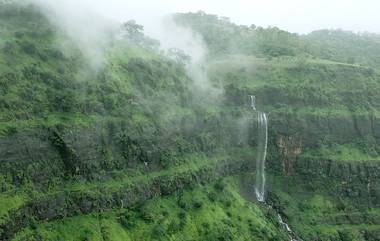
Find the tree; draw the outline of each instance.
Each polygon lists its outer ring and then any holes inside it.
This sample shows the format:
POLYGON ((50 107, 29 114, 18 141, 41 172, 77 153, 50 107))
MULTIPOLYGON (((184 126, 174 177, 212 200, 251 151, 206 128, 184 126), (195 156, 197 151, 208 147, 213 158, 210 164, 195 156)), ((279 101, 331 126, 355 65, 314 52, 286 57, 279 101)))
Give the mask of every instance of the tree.
POLYGON ((183 50, 175 48, 170 48, 168 51, 168 53, 169 57, 173 58, 176 62, 182 65, 186 65, 191 61, 191 57, 184 52, 183 50))
POLYGON ((136 23, 135 20, 130 20, 122 25, 122 31, 123 37, 127 38, 135 42, 139 43, 144 39, 144 35, 143 32, 144 28, 143 26, 136 23))
POLYGON ((144 32, 144 28, 143 26, 136 23, 135 20, 130 20, 122 25, 122 36, 136 44, 138 44, 151 49, 155 51, 158 51, 160 43, 156 40, 144 35, 143 30, 144 32))

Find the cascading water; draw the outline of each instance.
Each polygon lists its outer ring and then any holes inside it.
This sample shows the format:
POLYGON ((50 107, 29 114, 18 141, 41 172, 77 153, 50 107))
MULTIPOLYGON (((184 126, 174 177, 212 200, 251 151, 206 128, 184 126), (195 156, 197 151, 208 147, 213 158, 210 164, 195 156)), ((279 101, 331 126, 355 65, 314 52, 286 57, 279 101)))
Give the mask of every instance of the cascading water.
MULTIPOLYGON (((265 164, 267 152, 268 130, 267 119, 267 115, 264 113, 259 111, 257 112, 258 124, 258 145, 257 149, 256 168, 256 178, 255 191, 258 202, 265 202, 265 181, 266 183, 265 174, 265 164)), ((251 106, 254 111, 256 111, 256 100, 255 96, 250 96, 251 100, 251 106)))
MULTIPOLYGON (((257 111, 258 139, 257 155, 256 164, 256 175, 255 191, 256 197, 258 201, 263 203, 268 208, 273 210, 273 207, 265 202, 265 186, 266 182, 265 171, 265 165, 267 152, 268 132, 268 122, 267 115, 264 113, 256 110, 256 97, 252 95, 250 97, 251 101, 251 105, 252 109, 256 112, 257 111)), ((278 223, 285 229, 289 236, 290 241, 302 241, 290 227, 283 219, 281 215, 277 212, 278 223)))
POLYGON ((267 141, 268 137, 267 130, 267 117, 265 113, 259 112, 258 113, 258 146, 257 150, 256 169, 256 185, 255 190, 258 201, 263 202, 265 201, 265 181, 266 183, 265 174, 265 165, 267 150, 267 141))
POLYGON ((256 110, 256 97, 252 95, 250 96, 251 102, 251 106, 255 112, 256 110))

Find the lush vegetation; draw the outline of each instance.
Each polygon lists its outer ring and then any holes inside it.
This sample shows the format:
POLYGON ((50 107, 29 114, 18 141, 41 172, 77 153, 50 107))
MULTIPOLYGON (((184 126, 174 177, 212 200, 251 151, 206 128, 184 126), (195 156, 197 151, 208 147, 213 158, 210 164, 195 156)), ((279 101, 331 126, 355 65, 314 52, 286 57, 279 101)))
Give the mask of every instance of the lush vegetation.
MULTIPOLYGON (((307 157, 353 160, 359 157, 364 160, 378 159, 380 133, 376 123, 379 117, 379 103, 380 77, 375 59, 380 36, 373 34, 357 34, 341 31, 318 31, 305 36, 289 33, 276 28, 265 28, 254 26, 239 26, 222 17, 199 12, 195 13, 178 14, 174 17, 178 23, 192 30, 203 37, 209 49, 208 62, 208 71, 212 82, 225 87, 225 97, 230 106, 239 106, 248 105, 247 96, 255 93, 259 108, 270 115, 272 135, 292 136, 296 134, 304 144, 303 149, 308 150, 307 157), (336 144, 351 147, 352 151, 344 152, 359 154, 349 157, 326 152, 326 147, 333 150, 336 144)), ((279 148, 275 145, 270 152, 275 152, 279 148)))
MULTIPOLYGON (((140 26, 133 22, 129 22, 122 26, 124 39, 114 38, 109 48, 105 49, 106 59, 103 67, 94 71, 76 45, 64 33, 50 25, 35 7, 19 7, 11 5, 1 9, 2 36, 6 36, 2 41, 0 58, 4 63, 0 76, 3 95, 0 98, 0 135, 10 137, 32 132, 49 131, 51 136, 50 140, 63 156, 67 173, 91 177, 96 171, 111 170, 136 164, 153 163, 164 168, 169 166, 186 153, 204 152, 210 154, 219 154, 229 148, 246 143, 239 134, 235 132, 234 121, 247 118, 244 111, 234 111, 222 108, 223 103, 214 106, 215 100, 209 98, 194 86, 192 81, 187 75, 183 65, 159 54, 154 47, 155 42, 143 35, 140 26), (103 162, 96 168, 93 163, 82 163, 78 160, 72 161, 67 159, 77 159, 75 150, 64 142, 64 137, 74 129, 79 130, 100 126, 103 131, 101 145, 103 162), (118 145, 118 157, 112 149, 107 142, 118 145), (59 48, 59 41, 67 42, 69 50, 59 48), (110 136, 109 142, 105 136, 110 136)), ((14 180, 22 176, 18 183, 33 182, 33 176, 41 173, 26 174, 30 171, 47 168, 48 162, 29 166, 3 162, 3 174, 14 180)), ((62 173, 54 173, 53 176, 62 176, 62 173)))
POLYGON ((205 186, 199 186, 171 196, 162 198, 155 198, 132 209, 123 209, 116 211, 71 218, 47 224, 41 224, 18 235, 14 240, 21 240, 34 237, 43 240, 208 240, 212 241, 223 240, 249 240, 253 237, 259 240, 286 240, 286 235, 282 232, 279 224, 269 211, 263 210, 242 198, 238 192, 235 179, 228 179, 205 186))
POLYGON ((380 38, 379 34, 365 33, 356 34, 348 31, 338 30, 321 30, 319 31, 315 31, 305 36, 301 36, 313 47, 311 53, 315 56, 326 59, 331 59, 336 61, 354 64, 359 64, 375 68, 379 68, 380 64, 378 56, 380 44, 380 38))
POLYGON ((282 213, 287 217, 290 224, 301 237, 304 240, 348 240, 352 241, 367 240, 378 240, 380 228, 379 227, 380 209, 375 205, 371 207, 372 204, 364 201, 360 196, 355 194, 355 192, 365 192, 365 185, 359 185, 357 182, 351 189, 346 189, 345 183, 316 177, 307 181, 303 180, 302 182, 296 178, 277 178, 271 178, 272 189, 276 194, 273 198, 275 204, 283 207, 282 213))
POLYGON ((305 35, 292 34, 274 27, 239 26, 225 18, 200 12, 173 15, 174 22, 190 29, 204 39, 208 49, 205 66, 212 88, 201 88, 187 73, 188 56, 173 48, 167 56, 158 50, 159 42, 144 35, 142 26, 132 20, 110 32, 101 67, 94 68, 78 45, 66 33, 49 23, 36 7, 7 4, 0 8, 0 238, 20 240, 288 240, 287 235, 277 219, 275 210, 280 212, 304 240, 379 240, 379 206, 370 200, 379 200, 378 176, 375 165, 380 153, 380 106, 379 35, 324 30, 305 35), (252 202, 254 178, 242 174, 252 172, 256 145, 255 113, 251 111, 248 95, 257 96, 257 108, 269 114, 269 129, 268 170, 272 176, 269 185, 269 200, 275 209, 270 209, 252 202), (309 174, 313 163, 320 172, 309 174), (348 179, 342 181, 338 174, 340 170, 348 179), (327 168, 318 161, 330 161, 327 168), (233 175, 238 178, 221 178, 233 175))
POLYGON ((238 54, 269 58, 284 56, 295 56, 315 59, 315 58, 350 64, 355 64, 378 68, 380 63, 378 58, 379 54, 380 38, 379 34, 365 33, 357 34, 349 31, 337 30, 319 30, 306 35, 300 35, 284 31, 276 27, 265 28, 252 24, 251 26, 239 25, 234 24, 227 18, 208 14, 201 11, 194 13, 176 14, 174 17, 179 24, 190 28, 201 35, 204 39, 210 50, 210 56, 216 56, 238 54))

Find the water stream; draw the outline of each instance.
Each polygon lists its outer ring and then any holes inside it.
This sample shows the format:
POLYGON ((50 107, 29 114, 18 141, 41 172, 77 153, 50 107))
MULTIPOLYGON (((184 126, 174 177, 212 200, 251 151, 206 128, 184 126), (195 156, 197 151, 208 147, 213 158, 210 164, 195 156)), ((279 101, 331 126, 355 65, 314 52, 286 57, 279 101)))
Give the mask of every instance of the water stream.
POLYGON ((263 202, 265 202, 265 186, 266 182, 265 173, 265 165, 267 152, 268 130, 267 121, 267 117, 265 113, 259 112, 258 113, 258 145, 257 149, 256 168, 256 182, 255 191, 258 201, 263 202))
MULTIPOLYGON (((256 97, 252 95, 250 97, 251 102, 251 106, 254 111, 257 112, 257 116, 258 144, 257 148, 256 169, 256 173, 255 192, 257 200, 262 203, 269 208, 272 209, 274 208, 270 205, 265 202, 265 187, 266 183, 265 170, 265 165, 267 152, 268 136, 268 119, 266 113, 261 112, 257 111, 256 104, 256 97)), ((283 219, 281 215, 275 210, 277 214, 278 221, 284 229, 285 229, 289 236, 290 241, 302 241, 294 232, 290 227, 283 219)))
MULTIPOLYGON (((288 235, 290 241, 303 241, 303 240, 299 238, 297 234, 292 230, 288 223, 285 222, 280 214, 277 211, 277 217, 278 221, 281 225, 286 231, 288 235)), ((273 209, 273 207, 269 205, 266 205, 271 209, 273 209)))
POLYGON ((256 161, 256 178, 255 189, 256 197, 259 202, 265 202, 265 184, 266 180, 265 175, 265 164, 267 152, 268 132, 268 124, 267 115, 264 113, 256 110, 256 100, 255 96, 250 96, 251 102, 251 106, 254 111, 257 111, 258 138, 257 156, 256 161))

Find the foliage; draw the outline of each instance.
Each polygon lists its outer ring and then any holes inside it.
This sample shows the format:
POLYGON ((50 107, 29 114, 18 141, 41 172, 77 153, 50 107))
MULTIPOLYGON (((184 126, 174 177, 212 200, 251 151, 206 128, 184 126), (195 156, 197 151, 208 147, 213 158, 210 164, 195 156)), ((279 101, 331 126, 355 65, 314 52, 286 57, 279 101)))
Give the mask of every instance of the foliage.
POLYGON ((36 230, 26 230, 19 234, 14 240, 39 236, 43 240, 79 240, 78 237, 87 237, 93 240, 102 240, 101 231, 103 227, 107 227, 109 240, 208 240, 213 241, 226 240, 249 240, 253 235, 261 240, 287 240, 287 236, 272 223, 267 221, 263 213, 256 205, 249 203, 240 196, 233 181, 229 179, 223 192, 216 192, 216 202, 210 202, 207 197, 207 193, 216 191, 212 185, 200 186, 169 197, 153 199, 145 203, 141 207, 125 210, 117 210, 100 214, 96 214, 64 219, 60 221, 38 225, 36 230), (188 204, 201 201, 203 205, 201 209, 191 205, 188 210, 179 205, 180 200, 188 204), (223 202, 226 198, 232 201, 232 205, 226 208, 223 202))
POLYGON ((300 35, 287 32, 275 27, 262 28, 254 25, 249 26, 233 24, 228 18, 210 14, 200 11, 196 13, 184 13, 176 14, 174 18, 179 24, 190 28, 201 35, 210 50, 211 57, 233 54, 255 55, 256 56, 269 58, 283 56, 296 56, 316 58, 351 64, 359 64, 376 68, 380 67, 380 63, 378 58, 380 46, 380 37, 378 34, 366 33, 354 33, 349 31, 337 30, 318 30, 306 35, 300 35))
POLYGON ((366 33, 359 33, 357 34, 349 31, 337 30, 319 30, 302 37, 305 41, 309 42, 312 47, 311 52, 313 55, 318 57, 352 64, 359 64, 376 68, 380 67, 379 53, 380 45, 380 37, 378 34, 366 33))
POLYGON ((376 220, 380 217, 380 209, 375 207, 368 207, 368 203, 364 203, 365 196, 357 196, 350 194, 344 194, 344 192, 354 192, 366 186, 366 184, 361 184, 359 179, 352 180, 349 186, 352 188, 345 191, 344 185, 337 180, 323 178, 321 177, 313 177, 312 182, 304 181, 300 181, 301 176, 292 178, 282 177, 272 177, 269 179, 273 191, 271 199, 276 207, 281 207, 281 211, 295 232, 304 240, 319 240, 330 241, 335 240, 339 241, 352 240, 377 240, 378 236, 379 224, 376 220))
POLYGON ((234 25, 228 18, 223 17, 219 17, 216 15, 210 15, 200 11, 196 13, 176 14, 174 18, 176 22, 184 26, 189 27, 201 35, 207 44, 212 56, 217 56, 229 54, 237 54, 262 55, 275 57, 284 55, 288 56, 292 56, 302 51, 303 45, 302 41, 299 40, 298 36, 279 29, 275 27, 265 29, 261 27, 250 26, 252 27, 234 25))
MULTIPOLYGON (((132 20, 120 26, 120 37, 113 40, 106 50, 104 67, 93 70, 81 50, 68 36, 48 23, 38 10, 30 6, 8 5, 0 8, 0 143, 10 148, 20 145, 20 157, 26 152, 27 160, 16 161, 1 152, 0 173, 0 220, 4 221, 11 213, 22 208, 25 203, 48 199, 63 191, 78 199, 89 197, 99 200, 108 200, 109 196, 122 188, 149 183, 157 177, 162 183, 164 195, 165 184, 179 176, 193 177, 196 171, 218 170, 224 160, 235 162, 254 159, 255 132, 254 115, 249 106, 248 95, 256 94, 259 109, 268 113, 270 138, 268 160, 278 166, 280 160, 278 140, 282 135, 300 135, 303 142, 301 160, 310 158, 352 161, 377 159, 380 152, 378 130, 375 123, 380 119, 380 81, 378 52, 379 48, 379 35, 350 33, 341 31, 321 31, 302 36, 284 31, 274 27, 238 26, 226 18, 202 13, 177 14, 173 17, 177 23, 190 28, 203 38, 209 50, 205 68, 215 91, 198 87, 185 70, 190 58, 182 51, 174 48, 169 51, 170 59, 158 53, 158 42, 143 35, 143 27, 132 20), (55 154, 52 159, 30 158, 29 143, 42 146, 55 154), (65 41, 67 49, 58 47, 57 41, 65 41), (87 159, 80 155, 84 152, 88 153, 87 159), (79 139, 80 145, 73 145, 79 139)), ((31 221, 31 225, 19 234, 16 240, 211 240, 287 240, 273 220, 277 219, 265 214, 255 204, 249 203, 240 196, 237 186, 230 179, 164 197, 157 197, 127 210, 123 208, 103 213, 93 213, 46 223, 31 221)), ((307 240, 359 240, 363 238, 362 229, 371 233, 379 227, 365 222, 362 226, 338 225, 330 226, 326 224, 347 214, 378 220, 378 209, 363 214, 348 197, 342 200, 323 189, 327 185, 320 180, 310 187, 305 178, 284 188, 281 177, 276 177, 272 187, 278 198, 279 205, 291 224, 307 240)), ((331 186, 336 187, 341 184, 331 181, 331 186)))

